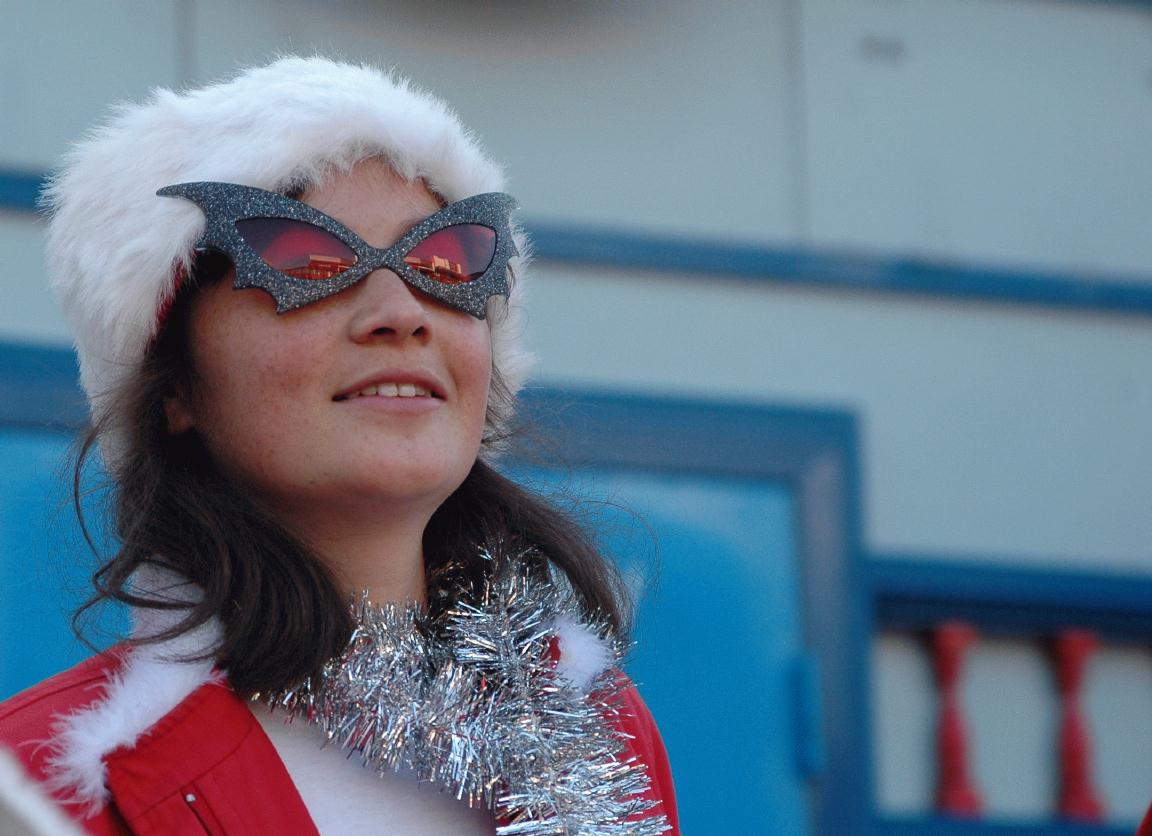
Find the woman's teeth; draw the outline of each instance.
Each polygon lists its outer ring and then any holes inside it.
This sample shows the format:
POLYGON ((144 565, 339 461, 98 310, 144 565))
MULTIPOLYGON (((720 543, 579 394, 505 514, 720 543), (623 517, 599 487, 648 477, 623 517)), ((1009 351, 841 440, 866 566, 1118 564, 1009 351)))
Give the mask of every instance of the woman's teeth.
POLYGON ((375 396, 380 397, 399 397, 404 398, 432 396, 430 390, 420 385, 409 383, 384 383, 377 385, 369 386, 348 396, 350 398, 375 396))

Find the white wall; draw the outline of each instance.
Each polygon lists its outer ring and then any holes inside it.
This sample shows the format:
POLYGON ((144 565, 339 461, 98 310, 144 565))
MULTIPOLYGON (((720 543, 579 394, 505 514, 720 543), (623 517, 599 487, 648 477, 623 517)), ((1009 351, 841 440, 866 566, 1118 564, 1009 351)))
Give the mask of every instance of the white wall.
POLYGON ((1152 235, 1147 234, 1152 186, 1148 139, 1152 132, 1152 14, 1139 4, 1053 0, 923 0, 916 1, 803 2, 813 241, 1062 270, 1095 270, 1152 276, 1152 235))
POLYGON ((408 2, 331 4, 300 0, 276 3, 273 15, 268 4, 202 0, 197 5, 198 74, 208 77, 230 70, 237 61, 262 61, 271 45, 305 51, 318 48, 355 59, 393 63, 449 100, 509 169, 512 189, 529 217, 574 223, 658 228, 666 231, 781 238, 791 235, 785 73, 788 50, 780 24, 782 0, 727 3, 719 14, 715 5, 687 0, 659 3, 506 3, 408 2))
POLYGON ((6 115, 0 135, 0 167, 42 170, 54 165, 69 143, 101 117, 113 101, 142 99, 152 87, 178 84, 179 45, 175 37, 179 0, 107 0, 95 4, 70 0, 5 0, 0 10, 0 113, 6 115))
POLYGON ((325 52, 397 66, 450 100, 509 169, 513 187, 530 218, 760 241, 852 247, 1057 270, 1111 271, 1127 277, 1152 277, 1152 236, 1145 234, 1152 179, 1145 138, 1152 133, 1152 15, 1138 5, 1064 0, 838 0, 748 0, 717 5, 688 0, 655 3, 461 3, 448 0, 243 0, 110 0, 97 4, 50 0, 7 0, 0 38, 0 105, 11 118, 0 135, 0 166, 46 167, 115 98, 139 98, 150 86, 208 81, 281 50, 325 52))

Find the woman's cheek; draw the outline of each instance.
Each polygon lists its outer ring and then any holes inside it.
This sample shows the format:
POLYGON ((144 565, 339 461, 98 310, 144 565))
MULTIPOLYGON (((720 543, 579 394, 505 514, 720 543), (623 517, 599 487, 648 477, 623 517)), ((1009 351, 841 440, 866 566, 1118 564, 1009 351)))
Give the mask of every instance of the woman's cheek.
POLYGON ((231 358, 216 356, 204 374, 202 403, 205 419, 201 429, 206 445, 222 470, 234 480, 260 488, 284 478, 285 459, 301 455, 294 442, 301 429, 303 417, 298 410, 306 401, 300 391, 298 370, 293 374, 283 362, 283 356, 294 356, 288 351, 280 358, 263 354, 253 345, 247 345, 246 352, 231 358))

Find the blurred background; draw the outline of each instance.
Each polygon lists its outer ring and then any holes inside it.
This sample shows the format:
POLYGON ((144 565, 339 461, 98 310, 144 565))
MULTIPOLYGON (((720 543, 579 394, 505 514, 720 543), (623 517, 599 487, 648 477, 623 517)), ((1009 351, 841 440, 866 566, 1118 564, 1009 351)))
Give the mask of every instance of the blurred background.
MULTIPOLYGON (((546 447, 523 444, 504 466, 536 487, 573 499, 624 567, 640 600, 631 672, 659 720, 673 761, 686 833, 873 834, 1129 834, 1152 798, 1152 238, 1152 4, 1144 0, 762 0, 755 2, 562 0, 3 0, 0 20, 0 699, 85 656, 66 624, 94 566, 69 507, 68 447, 85 418, 65 323, 45 287, 36 191, 63 151, 115 101, 216 79, 281 52, 315 52, 392 66, 450 101, 507 171, 538 255, 529 291, 529 339, 540 360, 523 412, 546 447)), ((93 627, 98 642, 125 625, 123 613, 105 613, 93 627)))

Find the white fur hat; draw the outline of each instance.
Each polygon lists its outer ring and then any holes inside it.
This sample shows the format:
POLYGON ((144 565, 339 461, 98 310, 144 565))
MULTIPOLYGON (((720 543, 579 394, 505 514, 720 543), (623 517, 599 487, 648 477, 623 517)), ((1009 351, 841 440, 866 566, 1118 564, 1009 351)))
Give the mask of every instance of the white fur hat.
MULTIPOLYGON (((205 221, 201 210, 190 202, 157 197, 156 190, 174 183, 204 180, 232 182, 277 191, 313 186, 328 172, 346 170, 365 157, 382 156, 406 179, 424 178, 430 189, 450 203, 482 192, 503 191, 503 175, 443 102, 374 67, 341 63, 320 57, 285 57, 224 82, 180 93, 158 87, 144 105, 119 104, 109 120, 75 145, 44 191, 43 204, 50 214, 46 247, 49 280, 72 326, 82 379, 94 421, 103 417, 119 387, 136 371, 159 325, 159 313, 174 293, 176 269, 188 269, 205 221)), ((521 258, 513 261, 517 281, 508 304, 490 307, 494 362, 512 395, 521 388, 532 360, 520 344, 522 283, 528 246, 520 229, 513 228, 521 258)), ((115 460, 125 438, 124 417, 113 416, 112 434, 101 443, 105 459, 115 460)), ((511 407, 492 403, 498 422, 506 421, 511 407)))

